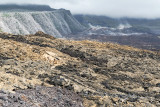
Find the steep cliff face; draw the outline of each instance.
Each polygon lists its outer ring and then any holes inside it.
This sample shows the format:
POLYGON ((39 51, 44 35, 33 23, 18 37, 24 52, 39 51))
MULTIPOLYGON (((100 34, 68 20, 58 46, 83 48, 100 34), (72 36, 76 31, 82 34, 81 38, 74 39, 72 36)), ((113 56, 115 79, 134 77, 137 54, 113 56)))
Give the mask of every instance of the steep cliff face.
POLYGON ((42 31, 46 33, 51 35, 55 35, 57 37, 61 37, 64 35, 66 35, 79 32, 85 29, 85 27, 84 27, 71 15, 70 11, 62 9, 58 10, 48 11, 26 11, 22 12, 18 11, 14 12, 0 12, 0 32, 5 32, 15 34, 32 34, 38 31, 42 31))

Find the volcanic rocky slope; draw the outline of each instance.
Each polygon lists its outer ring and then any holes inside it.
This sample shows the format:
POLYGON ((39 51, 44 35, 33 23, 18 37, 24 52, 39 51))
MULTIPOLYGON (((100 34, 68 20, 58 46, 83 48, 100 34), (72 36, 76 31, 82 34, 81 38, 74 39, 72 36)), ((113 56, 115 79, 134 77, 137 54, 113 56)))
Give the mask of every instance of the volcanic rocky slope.
POLYGON ((36 107, 45 106, 51 107, 57 104, 61 107, 104 107, 111 106, 117 107, 124 106, 122 107, 134 106, 141 107, 150 106, 148 107, 160 106, 160 60, 160 56, 156 53, 151 51, 143 50, 111 43, 102 43, 94 41, 77 41, 58 39, 38 31, 35 35, 31 35, 21 36, 23 35, 0 34, 0 90, 0 103, 1 107, 26 106, 36 107))

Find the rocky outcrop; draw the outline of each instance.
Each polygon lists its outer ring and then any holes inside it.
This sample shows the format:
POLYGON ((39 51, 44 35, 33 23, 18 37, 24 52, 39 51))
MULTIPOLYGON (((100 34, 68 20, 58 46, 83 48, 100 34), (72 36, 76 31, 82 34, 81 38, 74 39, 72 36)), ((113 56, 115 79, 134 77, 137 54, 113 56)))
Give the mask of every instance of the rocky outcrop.
MULTIPOLYGON (((43 32, 39 32, 34 35, 26 35, 26 36, 6 34, 0 34, 0 89, 19 95, 23 94, 27 98, 31 97, 35 102, 39 101, 39 98, 34 98, 39 94, 26 94, 31 93, 39 92, 34 88, 37 86, 43 86, 42 91, 44 88, 44 93, 40 92, 43 96, 49 95, 45 92, 49 89, 44 87, 51 87, 58 86, 62 88, 68 92, 76 96, 77 100, 81 97, 82 99, 83 106, 87 107, 126 106, 135 106, 139 107, 149 106, 153 107, 160 106, 159 100, 160 96, 160 89, 159 85, 160 81, 160 57, 157 53, 150 51, 138 49, 132 47, 109 43, 102 43, 94 41, 75 41, 59 39, 53 38, 52 36, 44 34, 43 32), (24 91, 17 91, 22 90, 24 91)), ((72 95, 64 94, 64 98, 69 99, 70 103, 74 105, 74 102, 72 102, 72 95)), ((41 97, 45 102, 49 97, 45 98, 41 97)), ((53 100, 48 104, 56 104, 53 100)), ((4 100, 0 98, 2 105, 4 100)), ((77 104, 81 104, 81 100, 78 101, 77 104)), ((58 93, 55 88, 52 89, 56 90, 53 93, 58 93)), ((6 101, 10 101, 7 96, 6 101)), ((32 102, 32 104, 38 104, 33 102, 32 102)), ((51 90, 50 94, 52 94, 51 90)))

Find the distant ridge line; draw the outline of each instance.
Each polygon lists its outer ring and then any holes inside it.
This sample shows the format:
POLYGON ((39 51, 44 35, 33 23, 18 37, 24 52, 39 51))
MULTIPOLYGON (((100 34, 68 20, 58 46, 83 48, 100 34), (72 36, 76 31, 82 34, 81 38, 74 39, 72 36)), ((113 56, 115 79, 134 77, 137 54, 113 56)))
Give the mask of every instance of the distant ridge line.
POLYGON ((14 10, 18 10, 22 9, 22 10, 37 11, 51 11, 56 10, 52 8, 48 5, 44 5, 32 4, 0 4, 0 11, 5 11, 14 10))

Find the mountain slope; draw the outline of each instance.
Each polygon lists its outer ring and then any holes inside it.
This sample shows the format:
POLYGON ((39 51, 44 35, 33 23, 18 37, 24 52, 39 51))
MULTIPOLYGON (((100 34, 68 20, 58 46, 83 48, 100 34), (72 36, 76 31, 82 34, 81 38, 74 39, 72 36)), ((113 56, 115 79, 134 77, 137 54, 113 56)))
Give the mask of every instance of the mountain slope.
MULTIPOLYGON (((37 32, 38 31, 42 31, 46 33, 51 35, 55 35, 56 37, 60 37, 71 34, 75 34, 84 30, 86 28, 80 24, 72 15, 70 12, 70 11, 62 9, 56 10, 51 8, 49 8, 53 10, 47 10, 45 6, 42 6, 38 7, 38 6, 34 8, 36 9, 29 8, 32 10, 25 10, 15 7, 15 9, 13 9, 9 11, 1 11, 0 14, 0 32, 5 32, 15 34, 33 34, 37 32), (41 8, 39 7, 43 7, 42 10, 35 10, 37 9, 41 8), (20 10, 15 10, 16 8, 19 9, 20 10)), ((27 5, 26 7, 27 9, 30 7, 34 7, 34 5, 27 5)), ((25 6, 20 6, 22 7, 20 8, 24 7, 24 9, 25 9, 25 6)))
POLYGON ((89 23, 95 26, 99 26, 113 28, 117 28, 121 25, 130 25, 129 30, 136 32, 143 33, 156 34, 160 34, 160 26, 159 22, 160 24, 160 19, 149 19, 133 18, 113 18, 105 16, 101 16, 89 15, 74 15, 75 18, 83 25, 88 27, 88 25, 89 23))
POLYGON ((84 39, 97 40, 103 42, 110 42, 117 43, 123 45, 127 45, 132 46, 138 48, 156 51, 159 50, 160 50, 160 40, 159 36, 160 32, 160 19, 149 19, 129 18, 113 18, 105 16, 85 15, 74 15, 74 16, 80 23, 88 28, 88 29, 81 32, 77 35, 73 35, 69 36, 77 40, 86 40, 84 39))
MULTIPOLYGON (((159 101, 160 96, 159 92, 160 88, 160 73, 159 75, 160 67, 160 58, 159 53, 138 49, 132 47, 124 46, 119 45, 110 43, 103 43, 92 41, 70 41, 61 39, 57 39, 52 36, 39 32, 34 35, 28 35, 24 36, 20 35, 0 34, 0 81, 0 89, 12 91, 24 89, 19 92, 27 93, 31 91, 24 90, 27 89, 33 89, 35 86, 40 85, 49 87, 58 86, 71 90, 79 94, 83 100, 83 105, 86 107, 93 107, 120 106, 118 105, 127 106, 135 106, 139 107, 150 106, 159 106, 159 101)), ((4 97, 0 97, 0 102, 4 103, 6 99, 1 99, 4 97)), ((46 91, 39 92, 44 95, 46 91)), ((28 98, 27 95, 31 96, 29 94, 24 95, 28 98)), ((58 93, 60 91, 55 91, 58 93)), ((35 104, 37 103, 31 102, 35 104)))

